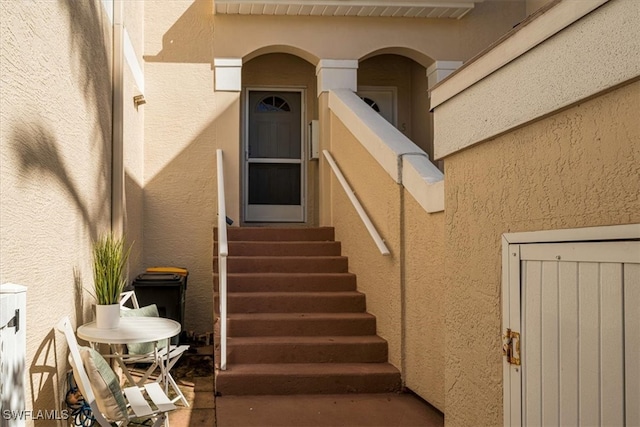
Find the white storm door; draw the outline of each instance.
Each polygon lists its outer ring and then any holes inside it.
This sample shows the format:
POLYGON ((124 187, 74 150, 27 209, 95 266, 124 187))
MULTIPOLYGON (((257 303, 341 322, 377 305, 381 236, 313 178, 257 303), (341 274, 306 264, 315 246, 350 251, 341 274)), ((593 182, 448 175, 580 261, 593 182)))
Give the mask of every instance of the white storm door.
MULTIPOLYGON (((640 364, 637 359, 640 352, 640 241, 622 241, 618 242, 556 243, 509 245, 509 254, 513 259, 509 268, 512 280, 519 269, 518 289, 511 288, 511 305, 520 300, 520 317, 521 367, 508 366, 505 371, 505 393, 511 387, 511 417, 505 412, 505 424, 530 426, 553 425, 589 426, 594 425, 640 425, 640 364), (520 398, 522 402, 512 402, 520 398)), ((511 306, 510 310, 511 320, 518 310, 511 306)))
POLYGON ((302 114, 302 91, 268 91, 250 90, 248 94, 247 109, 248 124, 245 151, 245 222, 304 222, 304 166, 302 114))

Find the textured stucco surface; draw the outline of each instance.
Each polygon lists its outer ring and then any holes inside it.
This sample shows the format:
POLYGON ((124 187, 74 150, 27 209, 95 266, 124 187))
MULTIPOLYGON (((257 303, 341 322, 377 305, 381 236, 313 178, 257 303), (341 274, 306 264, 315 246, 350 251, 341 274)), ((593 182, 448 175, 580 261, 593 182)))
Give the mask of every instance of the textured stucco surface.
MULTIPOLYGON (((145 82, 147 103, 145 107, 144 266, 170 265, 188 268, 189 272, 186 300, 184 329, 202 333, 213 330, 213 293, 212 286, 213 228, 216 221, 216 199, 215 156, 218 138, 216 120, 234 101, 223 102, 214 95, 212 66, 213 54, 210 48, 212 33, 212 16, 206 12, 206 2, 163 1, 159 2, 145 2, 145 82)), ((229 216, 238 213, 230 209, 229 216)))
POLYGON ((123 21, 125 30, 129 36, 137 58, 137 64, 131 64, 125 63, 123 69, 123 91, 124 117, 123 130, 125 187, 124 192, 124 216, 124 228, 127 241, 133 245, 130 257, 129 270, 131 279, 144 270, 143 259, 144 241, 143 232, 144 210, 143 206, 144 168, 144 105, 136 108, 133 103, 133 97, 142 93, 136 82, 130 67, 144 69, 144 61, 142 55, 144 50, 142 21, 144 14, 144 2, 123 2, 123 21))
MULTIPOLYGON (((619 0, 608 2, 554 36, 437 107, 435 111, 434 139, 438 141, 435 151, 435 158, 442 158, 454 152, 507 131, 618 85, 640 75, 640 63, 637 59, 637 53, 640 48, 640 4, 634 0, 619 0)), ((528 25, 535 26, 541 21, 535 20, 528 25)), ((447 81, 439 89, 446 90, 447 81)), ((471 72, 471 68, 466 68, 463 72, 471 72)))
POLYGON ((341 186, 332 173, 330 192, 333 224, 336 229, 336 239, 342 242, 343 254, 349 257, 349 270, 358 275, 358 289, 367 296, 367 311, 376 316, 378 333, 389 342, 389 361, 403 372, 403 379, 409 388, 441 410, 445 410, 444 375, 444 304, 445 292, 444 273, 444 213, 428 214, 408 192, 395 182, 335 115, 331 114, 331 153, 390 250, 392 256, 382 257, 341 186))
POLYGON ((331 177, 331 202, 333 225, 336 231, 336 240, 342 241, 342 253, 349 258, 349 271, 358 275, 358 290, 366 294, 367 311, 376 316, 378 334, 389 342, 389 362, 401 370, 401 326, 400 252, 401 248, 400 231, 400 216, 401 188, 386 172, 346 128, 338 118, 332 114, 331 121, 331 153, 367 213, 391 252, 391 256, 382 256, 335 176, 331 177))
POLYGON ((333 18, 311 17, 216 15, 216 36, 215 42, 216 57, 243 57, 268 46, 285 47, 306 52, 309 61, 320 59, 362 59, 375 52, 391 48, 401 48, 402 52, 411 55, 410 50, 434 59, 453 60, 467 60, 497 39, 525 17, 525 5, 523 1, 509 2, 489 0, 476 4, 475 8, 461 20, 447 19, 425 19, 337 17, 333 18))
POLYGON ((405 332, 404 354, 405 358, 405 385, 444 413, 445 411, 445 395, 444 391, 445 369, 445 312, 444 308, 446 285, 444 278, 444 259, 445 242, 444 213, 427 214, 410 193, 404 190, 403 205, 404 226, 402 232, 404 236, 403 251, 405 255, 404 268, 405 290, 404 294, 405 310, 403 325, 405 332))
POLYGON ((640 83, 636 82, 517 130, 449 157, 446 162, 446 231, 445 260, 447 288, 445 308, 446 316, 446 423, 451 426, 490 425, 502 424, 502 374, 501 335, 501 234, 511 232, 635 223, 640 222, 640 127, 636 114, 640 107, 640 83))
MULTIPOLYGON (((111 39, 110 22, 100 2, 0 2, 0 238, 0 283, 11 282, 27 286, 27 309, 26 408, 36 410, 60 410, 67 369, 67 346, 53 328, 61 316, 69 315, 75 326, 93 319, 89 306, 95 302, 83 288, 92 289, 91 239, 110 228, 111 158, 111 39)), ((51 425, 50 420, 28 421, 27 425, 51 425)))

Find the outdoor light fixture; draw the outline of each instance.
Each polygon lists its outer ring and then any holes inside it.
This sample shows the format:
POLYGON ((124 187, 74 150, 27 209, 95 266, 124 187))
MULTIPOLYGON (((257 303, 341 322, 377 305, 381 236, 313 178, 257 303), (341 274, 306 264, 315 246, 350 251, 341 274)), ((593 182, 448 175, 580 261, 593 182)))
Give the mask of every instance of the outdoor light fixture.
POLYGON ((144 95, 140 94, 141 95, 135 95, 133 98, 134 105, 137 107, 146 103, 146 101, 144 95))

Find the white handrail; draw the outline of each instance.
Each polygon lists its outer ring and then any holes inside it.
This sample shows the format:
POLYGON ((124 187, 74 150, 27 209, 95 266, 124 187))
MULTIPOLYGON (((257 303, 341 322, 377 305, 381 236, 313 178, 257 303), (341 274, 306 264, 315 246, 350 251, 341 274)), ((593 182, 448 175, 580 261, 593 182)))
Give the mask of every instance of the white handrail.
POLYGON ((352 190, 329 151, 323 150, 324 155, 351 202, 356 210, 368 231, 382 255, 386 256, 390 255, 390 252, 379 233, 378 232, 352 190))
POLYGON ((228 247, 224 179, 223 160, 223 151, 217 148, 217 184, 218 206, 218 267, 220 311, 220 345, 221 351, 220 370, 226 370, 227 356, 227 265, 228 247))

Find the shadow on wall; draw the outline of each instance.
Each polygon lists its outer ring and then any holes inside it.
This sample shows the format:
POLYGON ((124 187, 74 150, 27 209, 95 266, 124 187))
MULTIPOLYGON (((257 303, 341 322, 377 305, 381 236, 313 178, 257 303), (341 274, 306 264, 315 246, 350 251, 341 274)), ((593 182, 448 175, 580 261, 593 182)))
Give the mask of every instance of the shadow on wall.
POLYGON ((12 139, 12 148, 19 162, 20 168, 20 176, 24 179, 31 179, 43 182, 52 182, 48 179, 42 180, 42 177, 50 178, 64 191, 80 213, 85 225, 89 229, 92 238, 97 235, 97 226, 96 221, 109 205, 108 195, 110 190, 107 182, 108 172, 103 166, 100 176, 103 182, 101 191, 104 197, 100 197, 100 202, 93 207, 92 213, 89 207, 82 199, 79 186, 74 182, 70 168, 64 164, 53 132, 40 123, 32 123, 30 126, 13 130, 12 139))
POLYGON ((144 60, 148 62, 191 63, 213 63, 213 3, 209 0, 196 0, 163 36, 162 49, 157 55, 143 55, 144 60))
POLYGON ((215 204, 216 182, 214 173, 216 141, 214 120, 198 135, 167 165, 145 185, 144 196, 145 219, 144 224, 144 237, 147 248, 144 254, 146 266, 167 265, 183 266, 189 270, 189 284, 185 304, 185 327, 198 332, 212 331, 213 323, 212 310, 213 296, 212 266, 213 254, 213 227, 215 223, 217 208, 215 204))
MULTIPOLYGON (((61 410, 66 408, 61 407, 61 385, 58 374, 58 364, 55 340, 55 333, 52 329, 47 335, 36 352, 32 363, 29 370, 30 375, 31 395, 34 413, 51 413, 52 409, 57 410, 59 414, 61 410), (51 408, 52 396, 54 396, 55 408, 51 408)), ((52 420, 42 419, 37 419, 33 421, 35 426, 47 426, 51 425, 52 420)))
POLYGON ((102 10, 102 2, 87 2, 72 0, 59 0, 59 4, 66 10, 71 32, 71 49, 74 55, 70 56, 70 68, 78 71, 76 76, 83 86, 86 104, 92 106, 97 118, 95 143, 103 143, 98 148, 102 150, 99 159, 103 159, 110 150, 112 122, 111 70, 109 54, 111 43, 111 39, 103 24, 105 20, 102 10))
MULTIPOLYGON (((112 110, 112 99, 110 65, 110 35, 105 14, 101 2, 81 2, 73 0, 59 0, 58 4, 66 14, 69 26, 68 69, 84 96, 76 101, 83 104, 87 117, 69 118, 69 124, 78 123, 81 129, 88 120, 93 120, 91 132, 82 139, 70 141, 64 141, 56 137, 56 125, 48 113, 51 106, 43 99, 42 109, 26 120, 24 124, 12 129, 9 145, 20 171, 16 174, 21 180, 39 185, 43 193, 60 190, 70 202, 61 208, 78 214, 81 218, 85 239, 89 241, 97 236, 100 224, 108 223, 111 190, 110 173, 112 110), (64 147, 88 147, 91 151, 92 162, 88 164, 76 162, 66 165, 64 147), (91 180, 95 191, 90 202, 84 199, 83 190, 84 183, 78 177, 91 180)), ((28 369, 33 411, 51 411, 54 404, 59 411, 61 403, 61 385, 59 370, 67 366, 66 360, 57 360, 54 331, 39 326, 31 329, 39 329, 44 336, 38 349, 35 353, 28 369)), ((73 295, 76 318, 80 321, 84 315, 82 279, 78 271, 69 265, 74 285, 73 295)), ((39 294, 37 298, 45 298, 51 287, 34 287, 39 294)), ((67 49, 62 46, 58 52, 49 52, 48 55, 67 55, 67 49)), ((52 420, 35 420, 35 425, 50 426, 52 420)), ((89 259, 92 253, 88 252, 82 256, 89 259)))

